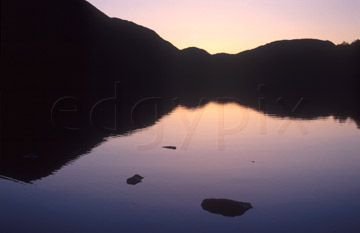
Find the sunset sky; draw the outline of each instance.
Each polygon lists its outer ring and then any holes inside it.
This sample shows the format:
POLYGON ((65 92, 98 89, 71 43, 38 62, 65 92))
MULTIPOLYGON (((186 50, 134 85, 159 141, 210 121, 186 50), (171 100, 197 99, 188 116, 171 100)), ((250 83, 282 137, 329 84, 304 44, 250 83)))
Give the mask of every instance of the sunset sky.
POLYGON ((192 46, 202 48, 211 53, 225 52, 230 53, 237 53, 249 49, 277 40, 303 38, 313 38, 332 41, 337 44, 345 41, 350 42, 360 38, 360 0, 314 0, 310 1, 302 0, 201 0, 178 0, 174 1, 160 0, 88 0, 94 5, 109 16, 128 20, 155 30, 160 36, 180 49, 192 46))

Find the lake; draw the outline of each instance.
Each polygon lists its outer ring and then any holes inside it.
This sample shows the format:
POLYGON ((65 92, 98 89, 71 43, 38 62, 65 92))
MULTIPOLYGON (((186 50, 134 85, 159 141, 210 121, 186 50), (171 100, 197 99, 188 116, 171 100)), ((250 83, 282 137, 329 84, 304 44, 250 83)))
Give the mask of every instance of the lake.
MULTIPOLYGON (((338 120, 331 116, 308 119, 282 117, 262 113, 235 103, 224 104, 211 102, 197 108, 189 108, 178 106, 158 119, 155 124, 120 135, 108 136, 95 147, 46 176, 26 182, 4 176, 0 180, 0 233, 25 232, 29 229, 33 232, 174 232, 239 232, 250 233, 275 232, 279 233, 340 232, 355 233, 360 232, 360 169, 360 130, 352 119, 338 120), (205 210, 201 205, 202 201, 211 198, 221 198, 250 203, 253 207, 240 216, 228 217, 205 210), (143 180, 135 185, 128 185, 126 180, 136 174, 143 176, 143 180), (165 146, 174 146, 177 150, 162 148, 165 146)), ((36 160, 36 156, 27 159, 36 160)))

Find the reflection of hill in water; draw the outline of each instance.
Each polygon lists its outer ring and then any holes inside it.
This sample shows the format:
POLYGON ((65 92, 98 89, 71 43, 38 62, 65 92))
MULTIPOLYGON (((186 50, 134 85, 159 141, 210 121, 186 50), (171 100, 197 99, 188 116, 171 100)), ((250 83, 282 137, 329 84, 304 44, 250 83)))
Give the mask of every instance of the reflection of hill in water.
POLYGON ((359 69, 355 62, 359 60, 359 42, 348 45, 336 46, 328 41, 308 40, 278 41, 249 51, 233 55, 223 54, 211 55, 201 49, 191 48, 181 51, 159 37, 155 32, 127 21, 107 17, 88 3, 81 0, 52 1, 38 0, 34 1, 15 0, 2 3, 1 26, 1 128, 1 153, 0 174, 24 181, 30 181, 42 178, 61 168, 65 164, 88 152, 111 135, 125 135, 135 130, 154 124, 156 120, 169 113, 178 105, 193 108, 211 101, 234 102, 277 116, 310 119, 332 115, 339 119, 351 118, 360 123, 358 106, 359 69), (28 153, 40 155, 38 159, 24 158, 28 153), (118 106, 116 113, 116 131, 114 123, 115 116, 114 103, 118 106), (119 81, 116 92, 114 84, 119 81), (154 109, 157 105, 157 117, 154 109))

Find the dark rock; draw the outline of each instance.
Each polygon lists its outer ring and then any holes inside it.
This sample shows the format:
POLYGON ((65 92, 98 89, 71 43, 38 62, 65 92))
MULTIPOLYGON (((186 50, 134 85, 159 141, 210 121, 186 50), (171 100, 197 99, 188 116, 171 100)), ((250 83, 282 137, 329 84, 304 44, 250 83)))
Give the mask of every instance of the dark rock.
POLYGON ((29 154, 22 156, 26 159, 35 159, 39 158, 39 156, 34 154, 29 154))
POLYGON ((243 215, 246 211, 254 207, 249 203, 241 202, 225 199, 204 199, 201 205, 203 209, 210 212, 215 214, 219 214, 228 217, 232 217, 239 216, 243 215))
POLYGON ((137 174, 132 177, 128 178, 126 182, 127 182, 127 184, 131 185, 135 185, 141 182, 143 182, 141 181, 145 178, 137 174))
POLYGON ((162 148, 167 149, 175 150, 178 148, 174 146, 165 146, 162 148))

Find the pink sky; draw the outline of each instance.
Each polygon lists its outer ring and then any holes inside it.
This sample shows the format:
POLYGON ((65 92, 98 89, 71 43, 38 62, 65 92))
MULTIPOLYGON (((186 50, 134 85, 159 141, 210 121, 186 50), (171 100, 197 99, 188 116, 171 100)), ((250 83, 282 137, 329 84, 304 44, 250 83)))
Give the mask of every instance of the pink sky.
POLYGON ((276 40, 304 38, 313 38, 332 41, 337 44, 345 41, 350 42, 360 38, 360 0, 315 0, 311 1, 301 0, 193 0, 181 0, 177 1, 159 0, 88 0, 94 5, 109 16, 129 20, 154 30, 163 38, 169 41, 180 49, 192 46, 202 48, 211 53, 225 52, 230 53, 236 53, 262 45, 276 40))

